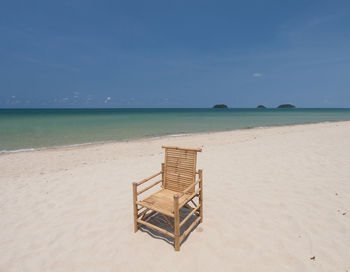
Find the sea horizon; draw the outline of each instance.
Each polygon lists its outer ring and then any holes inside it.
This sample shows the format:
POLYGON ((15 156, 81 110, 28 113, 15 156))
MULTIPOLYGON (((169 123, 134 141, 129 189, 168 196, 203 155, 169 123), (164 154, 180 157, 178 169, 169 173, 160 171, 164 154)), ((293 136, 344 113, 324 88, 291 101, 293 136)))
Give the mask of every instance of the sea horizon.
POLYGON ((147 138, 222 131, 253 128, 326 122, 345 121, 350 120, 350 108, 299 108, 289 109, 267 108, 263 109, 251 108, 229 108, 225 109, 203 108, 30 108, 6 109, 2 108, 0 112, 0 153, 27 151, 40 149, 104 143, 133 140, 147 138))
MULTIPOLYGON (((0 110, 48 110, 53 109, 51 110, 66 109, 70 109, 74 110, 75 109, 79 110, 84 109, 118 109, 214 109, 213 105, 210 107, 46 107, 48 108, 42 107, 20 107, 16 108, 12 107, 8 108, 4 107, 0 108, 0 110)), ((225 108, 216 108, 216 110, 235 109, 255 109, 259 110, 274 109, 288 110, 309 109, 350 109, 350 107, 300 107, 300 106, 293 108, 278 108, 278 106, 274 107, 256 108, 258 107, 229 107, 225 108)))

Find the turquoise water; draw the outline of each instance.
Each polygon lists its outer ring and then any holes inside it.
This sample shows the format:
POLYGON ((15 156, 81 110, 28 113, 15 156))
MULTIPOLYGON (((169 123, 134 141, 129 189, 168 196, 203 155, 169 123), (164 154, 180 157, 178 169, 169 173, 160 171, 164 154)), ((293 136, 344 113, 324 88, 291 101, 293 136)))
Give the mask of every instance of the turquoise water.
POLYGON ((312 123, 317 122, 350 120, 350 109, 0 109, 0 151, 4 152, 25 149, 59 146, 110 141, 119 141, 147 137, 198 132, 219 131, 257 127, 295 124, 312 123))

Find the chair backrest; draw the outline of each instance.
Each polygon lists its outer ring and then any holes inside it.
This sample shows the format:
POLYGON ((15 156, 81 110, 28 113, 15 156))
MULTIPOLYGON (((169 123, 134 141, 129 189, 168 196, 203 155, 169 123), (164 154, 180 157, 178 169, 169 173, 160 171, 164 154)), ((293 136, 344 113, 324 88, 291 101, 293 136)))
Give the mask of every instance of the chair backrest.
MULTIPOLYGON (((197 152, 201 152, 202 150, 198 148, 187 148, 168 146, 163 146, 165 149, 164 181, 163 187, 173 191, 180 192, 187 188, 191 184, 195 182, 196 170, 197 152)), ((188 193, 194 193, 194 188, 188 191, 188 193)))

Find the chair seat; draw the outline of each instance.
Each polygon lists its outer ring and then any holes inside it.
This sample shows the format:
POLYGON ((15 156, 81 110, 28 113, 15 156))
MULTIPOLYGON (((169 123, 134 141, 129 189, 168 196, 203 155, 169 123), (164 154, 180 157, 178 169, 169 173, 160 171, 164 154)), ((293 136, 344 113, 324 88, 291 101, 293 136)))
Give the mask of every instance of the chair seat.
MULTIPOLYGON (((137 203, 140 205, 146 207, 172 217, 174 217, 174 195, 178 193, 178 192, 167 189, 160 189, 162 190, 158 191, 142 200, 137 203)), ((188 195, 185 195, 181 197, 179 199, 180 204, 188 195)))

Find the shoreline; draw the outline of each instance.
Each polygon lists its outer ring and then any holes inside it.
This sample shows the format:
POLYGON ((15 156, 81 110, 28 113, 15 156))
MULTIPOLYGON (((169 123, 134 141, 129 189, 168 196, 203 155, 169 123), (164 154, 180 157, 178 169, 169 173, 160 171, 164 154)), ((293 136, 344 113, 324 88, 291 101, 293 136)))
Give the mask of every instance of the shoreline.
POLYGON ((33 148, 33 147, 17 149, 13 150, 0 150, 0 156, 11 154, 21 153, 28 152, 34 152, 50 150, 70 149, 94 146, 99 146, 111 144, 122 143, 126 143, 144 141, 152 141, 152 140, 177 137, 183 137, 197 135, 206 135, 216 133, 221 133, 238 131, 242 131, 258 129, 265 129, 282 127, 286 127, 303 126, 319 124, 336 123, 350 122, 350 120, 344 120, 342 121, 327 121, 306 123, 290 124, 276 125, 264 126, 250 127, 234 129, 213 131, 197 132, 180 133, 176 134, 170 134, 155 136, 143 137, 131 139, 119 140, 102 141, 82 143, 78 143, 74 144, 44 147, 33 148))

